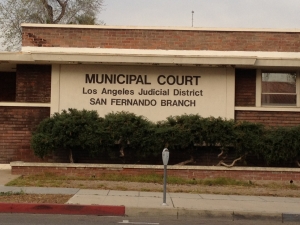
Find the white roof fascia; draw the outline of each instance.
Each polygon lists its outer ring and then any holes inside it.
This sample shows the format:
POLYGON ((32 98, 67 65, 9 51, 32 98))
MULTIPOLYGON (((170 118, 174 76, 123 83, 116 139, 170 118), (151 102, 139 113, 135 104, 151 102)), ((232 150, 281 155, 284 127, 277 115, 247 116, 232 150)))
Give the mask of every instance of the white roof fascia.
POLYGON ((161 64, 174 65, 174 64, 187 65, 253 65, 256 59, 252 56, 245 56, 225 54, 227 52, 179 50, 159 50, 137 49, 118 49, 96 48, 67 48, 45 47, 41 48, 37 47, 23 47, 21 51, 30 53, 35 61, 67 62, 68 63, 109 63, 132 64, 161 64))
POLYGON ((255 64, 255 66, 262 67, 300 67, 300 59, 258 59, 255 64))
POLYGON ((171 56, 146 56, 138 55, 134 56, 126 55, 87 55, 59 54, 52 54, 44 55, 46 54, 33 53, 32 57, 35 62, 42 61, 60 63, 80 63, 84 64, 95 63, 99 63, 106 64, 104 63, 125 64, 166 64, 170 65, 174 64, 189 65, 193 64, 196 65, 252 65, 255 63, 255 58, 248 58, 226 57, 207 57, 199 56, 191 57, 183 56, 179 57, 171 56))
POLYGON ((130 55, 161 55, 184 56, 229 56, 233 56, 242 57, 240 56, 248 57, 271 58, 284 58, 282 59, 291 58, 300 58, 300 52, 274 52, 252 51, 224 51, 202 50, 174 50, 152 49, 126 49, 104 48, 80 48, 58 47, 22 47, 22 53, 65 53, 88 54, 101 54, 130 55))
POLYGON ((96 48, 70 48, 48 47, 23 47, 21 51, 30 53, 35 61, 67 62, 70 63, 109 63, 132 64, 173 64, 188 65, 242 65, 257 66, 300 67, 300 52, 270 52, 248 51, 216 51, 194 50, 159 50, 137 49, 118 49, 96 48))
POLYGON ((30 53, 12 52, 0 52, 0 64, 3 63, 7 63, 14 62, 12 63, 19 62, 33 62, 32 55, 30 53))
POLYGON ((118 49, 96 48, 70 48, 48 47, 23 47, 22 52, 16 53, 8 53, 6 52, 0 53, 0 63, 6 63, 11 62, 46 64, 122 64, 135 65, 139 64, 160 65, 202 65, 211 66, 218 65, 233 65, 256 66, 261 67, 265 66, 280 67, 300 67, 300 52, 278 52, 230 51, 176 50, 158 50, 136 49, 118 49))

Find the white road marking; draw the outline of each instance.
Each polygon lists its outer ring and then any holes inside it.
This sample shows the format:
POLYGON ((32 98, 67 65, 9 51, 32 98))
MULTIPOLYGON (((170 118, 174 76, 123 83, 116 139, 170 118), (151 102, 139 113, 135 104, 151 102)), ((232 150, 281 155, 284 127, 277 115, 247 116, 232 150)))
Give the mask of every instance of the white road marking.
POLYGON ((124 221, 118 223, 123 224, 136 224, 140 225, 138 224, 143 225, 159 225, 159 223, 155 223, 143 222, 131 222, 128 220, 122 220, 124 221))

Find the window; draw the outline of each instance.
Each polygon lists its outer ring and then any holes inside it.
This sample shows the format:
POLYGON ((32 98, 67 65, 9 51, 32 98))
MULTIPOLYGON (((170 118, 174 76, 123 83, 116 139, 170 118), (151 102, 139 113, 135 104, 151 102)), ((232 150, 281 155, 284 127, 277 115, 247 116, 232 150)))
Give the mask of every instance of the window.
POLYGON ((262 100, 262 105, 283 106, 296 106, 297 101, 296 88, 296 81, 297 73, 295 72, 263 72, 262 75, 262 95, 261 102, 262 100))
POLYGON ((16 73, 10 72, 0 72, 0 102, 14 102, 16 98, 16 73))

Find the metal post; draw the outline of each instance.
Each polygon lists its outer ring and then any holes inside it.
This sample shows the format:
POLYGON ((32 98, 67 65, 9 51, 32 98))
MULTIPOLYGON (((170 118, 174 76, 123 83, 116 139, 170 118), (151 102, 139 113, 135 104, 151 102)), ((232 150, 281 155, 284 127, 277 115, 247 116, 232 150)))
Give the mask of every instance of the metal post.
POLYGON ((163 189, 163 204, 161 205, 166 206, 167 206, 166 201, 166 191, 167 175, 167 166, 169 159, 169 150, 166 148, 164 148, 162 153, 162 157, 164 168, 164 172, 163 189))
POLYGON ((168 205, 166 203, 166 190, 167 176, 167 165, 164 165, 164 177, 163 192, 163 204, 162 205, 164 206, 168 205))

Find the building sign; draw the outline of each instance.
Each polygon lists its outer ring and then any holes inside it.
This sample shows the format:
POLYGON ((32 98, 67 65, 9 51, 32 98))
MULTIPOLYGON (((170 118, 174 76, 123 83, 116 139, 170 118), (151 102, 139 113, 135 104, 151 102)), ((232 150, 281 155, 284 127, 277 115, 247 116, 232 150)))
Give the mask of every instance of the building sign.
POLYGON ((227 105, 228 94, 234 100, 234 73, 228 74, 228 68, 213 68, 177 67, 124 66, 63 65, 60 71, 60 109, 75 108, 80 109, 97 110, 102 117, 109 112, 126 111, 132 112, 138 115, 142 115, 153 121, 162 120, 171 115, 194 114, 198 114, 204 117, 211 116, 229 118, 233 118, 233 105, 227 105))

